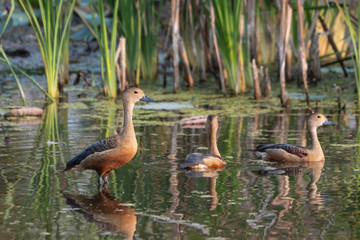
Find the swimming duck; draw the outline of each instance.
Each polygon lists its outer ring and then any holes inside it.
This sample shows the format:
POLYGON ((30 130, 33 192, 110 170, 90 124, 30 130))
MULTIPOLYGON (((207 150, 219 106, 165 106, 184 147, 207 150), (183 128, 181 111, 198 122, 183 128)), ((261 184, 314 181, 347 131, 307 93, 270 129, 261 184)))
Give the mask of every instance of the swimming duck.
POLYGON ((206 122, 205 127, 208 135, 209 147, 209 154, 193 153, 189 154, 186 158, 185 162, 179 166, 183 168, 196 169, 219 168, 220 168, 226 165, 225 160, 221 156, 218 150, 217 146, 217 142, 218 120, 217 116, 213 115, 209 115, 206 122))
POLYGON ((99 174, 98 181, 100 188, 102 184, 102 177, 104 177, 104 181, 107 186, 108 182, 108 176, 111 170, 119 168, 129 162, 135 155, 137 151, 137 142, 134 128, 132 118, 134 105, 139 101, 146 101, 151 102, 155 100, 146 96, 142 90, 138 88, 128 88, 123 93, 122 98, 123 102, 124 120, 122 132, 119 134, 99 141, 94 143, 75 156, 67 162, 66 167, 63 172, 71 169, 80 170, 93 169, 99 174))
POLYGON ((259 155, 269 160, 301 162, 302 161, 324 161, 325 159, 324 154, 317 136, 317 127, 324 125, 336 125, 336 123, 329 121, 323 114, 319 113, 313 113, 308 117, 307 122, 307 127, 312 143, 310 148, 295 145, 287 144, 264 144, 257 147, 256 150, 259 155))

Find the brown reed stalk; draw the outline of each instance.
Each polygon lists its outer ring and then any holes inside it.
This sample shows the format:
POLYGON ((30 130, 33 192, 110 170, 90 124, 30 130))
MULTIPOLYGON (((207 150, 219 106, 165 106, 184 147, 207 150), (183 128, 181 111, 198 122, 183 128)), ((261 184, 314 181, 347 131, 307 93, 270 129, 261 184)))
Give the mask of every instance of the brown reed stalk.
POLYGON ((302 16, 303 12, 303 6, 300 2, 300 0, 297 0, 298 23, 298 29, 299 33, 298 37, 299 43, 298 56, 299 54, 299 60, 301 68, 301 75, 302 81, 304 85, 306 96, 306 101, 308 106, 310 106, 310 101, 308 84, 307 77, 307 70, 308 68, 306 58, 304 40, 303 20, 302 16))

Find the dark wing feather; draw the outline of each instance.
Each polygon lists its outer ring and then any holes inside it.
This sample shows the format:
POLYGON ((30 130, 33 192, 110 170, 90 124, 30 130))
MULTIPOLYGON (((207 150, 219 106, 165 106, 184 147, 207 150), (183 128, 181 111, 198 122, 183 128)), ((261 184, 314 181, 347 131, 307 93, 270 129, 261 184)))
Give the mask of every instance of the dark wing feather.
POLYGON ((117 141, 118 137, 117 136, 113 136, 108 138, 107 138, 94 143, 75 156, 67 162, 66 167, 64 171, 68 170, 75 166, 79 164, 85 159, 92 154, 99 152, 101 152, 116 148, 118 144, 117 141))
POLYGON ((286 151, 291 154, 298 155, 296 156, 302 157, 307 156, 307 148, 295 145, 287 144, 265 144, 257 147, 257 151, 263 152, 267 149, 282 149, 286 151))

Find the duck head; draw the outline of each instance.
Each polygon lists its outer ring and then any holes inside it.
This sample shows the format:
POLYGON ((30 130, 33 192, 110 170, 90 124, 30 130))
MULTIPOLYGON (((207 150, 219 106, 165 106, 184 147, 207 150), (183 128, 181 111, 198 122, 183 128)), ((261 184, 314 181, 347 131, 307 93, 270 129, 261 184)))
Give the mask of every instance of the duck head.
POLYGON ((147 97, 143 91, 139 88, 132 87, 127 89, 123 92, 122 98, 124 102, 130 102, 134 104, 138 102, 139 101, 144 101, 151 102, 155 101, 154 99, 147 97))
POLYGON ((309 130, 310 129, 316 128, 320 126, 330 126, 337 125, 337 124, 328 120, 323 114, 319 113, 314 113, 309 116, 307 122, 309 130))

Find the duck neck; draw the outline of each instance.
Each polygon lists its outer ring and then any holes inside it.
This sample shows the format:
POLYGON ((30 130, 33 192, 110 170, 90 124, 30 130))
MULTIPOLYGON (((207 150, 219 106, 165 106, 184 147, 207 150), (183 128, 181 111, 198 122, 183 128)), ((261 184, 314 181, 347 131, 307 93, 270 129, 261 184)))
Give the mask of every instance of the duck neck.
POLYGON ((122 136, 127 137, 135 137, 135 139, 136 139, 134 127, 132 119, 133 115, 133 112, 134 104, 124 102, 123 106, 124 110, 124 118, 123 129, 121 133, 122 136))
POLYGON ((221 156, 218 150, 217 145, 216 133, 213 133, 209 135, 209 142, 210 144, 209 153, 212 154, 219 156, 221 156))
POLYGON ((308 130, 310 137, 312 141, 312 144, 310 149, 318 154, 322 154, 323 156, 323 153, 320 143, 318 139, 317 132, 317 128, 309 128, 308 130))

